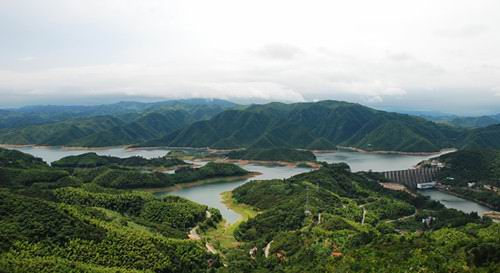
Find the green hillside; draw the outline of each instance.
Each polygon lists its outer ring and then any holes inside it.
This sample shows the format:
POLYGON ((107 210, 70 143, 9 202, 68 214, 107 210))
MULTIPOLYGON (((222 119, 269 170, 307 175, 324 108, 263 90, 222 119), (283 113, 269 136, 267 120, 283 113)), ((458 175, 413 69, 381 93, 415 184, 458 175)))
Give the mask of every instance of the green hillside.
POLYGON ((486 127, 497 124, 500 124, 500 114, 493 115, 487 115, 470 117, 464 116, 445 115, 443 116, 427 116, 423 115, 424 118, 440 123, 447 124, 453 126, 467 128, 479 128, 486 127))
POLYGON ((32 125, 38 125, 58 122, 71 119, 98 116, 124 116, 152 112, 176 110, 183 110, 187 111, 192 110, 196 120, 198 120, 211 117, 214 113, 218 113, 222 109, 233 108, 237 105, 229 101, 214 99, 181 99, 179 100, 172 100, 148 103, 140 102, 126 101, 112 104, 96 105, 89 106, 75 105, 66 106, 58 105, 39 105, 10 109, 0 109, 0 129, 5 128, 20 128, 32 125), (213 111, 211 114, 206 111, 207 107, 213 111))
POLYGON ((461 148, 468 149, 500 149, 500 124, 493 125, 483 128, 479 128, 469 131, 465 133, 462 141, 461 142, 461 148))
POLYGON ((409 115, 380 111, 357 104, 338 101, 323 101, 312 103, 296 103, 292 104, 272 103, 261 105, 240 106, 224 101, 190 100, 169 102, 149 103, 124 102, 112 105, 94 106, 42 106, 1 111, 5 116, 0 117, 0 143, 9 144, 30 144, 98 147, 122 145, 188 147, 237 148, 256 148, 260 149, 283 148, 318 150, 334 149, 338 146, 348 146, 370 151, 435 152, 447 147, 468 148, 500 149, 500 125, 471 129, 461 128, 432 122, 425 119, 409 115))
MULTIPOLYGON (((146 177, 153 179, 154 173, 133 169, 100 167, 71 168, 59 169, 31 156, 0 148, 0 272, 218 272, 222 273, 251 272, 464 272, 495 272, 499 265, 500 240, 498 236, 500 225, 474 213, 468 214, 446 208, 441 204, 421 196, 386 189, 378 184, 379 173, 351 173, 347 164, 323 164, 321 168, 286 179, 248 182, 232 191, 233 205, 252 211, 251 218, 234 226, 221 237, 208 237, 226 226, 219 211, 176 196, 157 197, 150 193, 117 189, 134 186, 146 177), (194 233, 202 234, 201 240, 187 238, 194 233), (434 219, 428 224, 422 223, 422 219, 434 219)), ((169 177, 179 179, 194 179, 241 173, 241 168, 231 164, 210 163, 199 169, 183 168, 169 177)), ((96 157, 88 153, 83 159, 91 159, 96 157)), ((83 158, 70 158, 66 162, 72 161, 83 158)))
POLYGON ((500 151, 496 150, 463 150, 443 155, 436 159, 445 164, 440 173, 440 181, 447 186, 449 190, 466 198, 481 202, 496 210, 500 210, 500 197, 496 191, 490 187, 500 188, 500 151), (474 182, 473 186, 469 187, 468 182, 474 182))
POLYGON ((183 161, 176 159, 156 158, 147 160, 139 157, 133 157, 120 159, 106 156, 98 156, 93 153, 89 153, 77 156, 69 156, 55 162, 51 167, 41 160, 20 152, 0 148, 0 187, 17 188, 32 186, 47 188, 55 188, 65 186, 79 186, 83 184, 92 183, 107 188, 125 189, 144 188, 167 187, 183 183, 196 182, 202 180, 229 177, 244 176, 248 174, 246 170, 236 165, 229 163, 220 163, 210 162, 199 168, 193 168, 189 166, 178 166, 174 173, 164 173, 161 168, 174 165, 185 165, 183 161))
POLYGON ((135 156, 126 158, 122 158, 110 156, 104 156, 98 155, 93 152, 78 155, 65 157, 51 163, 51 166, 65 168, 94 168, 104 166, 113 166, 136 167, 170 167, 178 165, 186 165, 187 163, 179 159, 167 157, 167 156, 149 159, 144 158, 139 156, 135 156))
POLYGON ((132 144, 157 138, 165 134, 172 132, 196 121, 207 119, 232 106, 232 104, 219 102, 195 103, 195 101, 175 101, 170 103, 166 102, 153 104, 135 103, 122 103, 106 106, 80 107, 76 106, 72 107, 42 106, 9 112, 13 116, 24 116, 28 118, 34 115, 47 117, 47 121, 34 124, 11 126, 8 117, 4 117, 4 122, 0 117, 0 143, 15 144, 61 145, 70 146, 99 147, 132 144))
POLYGON ((291 104, 273 103, 262 105, 254 105, 241 110, 227 110, 206 121, 197 122, 160 139, 148 142, 144 145, 155 146, 159 145, 178 146, 226 148, 244 147, 251 148, 270 148, 283 147, 309 149, 333 149, 338 145, 355 147, 367 150, 383 150, 413 152, 433 152, 445 147, 453 146, 462 131, 408 115, 379 111, 357 104, 335 101, 323 101, 315 103, 301 103, 291 104))
POLYGON ((63 188, 53 192, 55 199, 51 200, 29 196, 0 189, 0 210, 2 214, 0 225, 2 227, 0 251, 0 267, 2 272, 206 272, 210 266, 218 266, 218 257, 206 252, 203 245, 199 242, 187 240, 186 235, 190 227, 212 220, 206 218, 206 207, 180 198, 155 199, 152 195, 140 193, 105 193, 76 188, 63 188))
POLYGON ((500 260, 497 254, 500 249, 500 241, 496 235, 500 230, 500 224, 494 224, 473 214, 468 214, 445 208, 440 204, 422 197, 384 189, 377 183, 373 174, 352 174, 346 164, 323 165, 320 170, 298 175, 286 180, 254 181, 243 185, 233 191, 234 202, 251 206, 260 212, 255 217, 241 224, 234 233, 236 238, 242 245, 236 249, 226 250, 226 262, 229 266, 221 272, 494 272, 499 265, 500 260), (429 227, 420 220, 429 217, 435 217, 429 227))

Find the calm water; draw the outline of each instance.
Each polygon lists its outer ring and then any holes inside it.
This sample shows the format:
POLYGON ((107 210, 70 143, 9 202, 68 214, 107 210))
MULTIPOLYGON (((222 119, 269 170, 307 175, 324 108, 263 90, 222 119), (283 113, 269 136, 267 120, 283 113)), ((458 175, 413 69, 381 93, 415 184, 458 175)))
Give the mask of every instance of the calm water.
POLYGON ((423 160, 440 155, 438 154, 427 156, 415 156, 395 154, 386 154, 364 153, 342 150, 337 150, 339 151, 324 153, 316 153, 317 161, 325 161, 329 163, 347 162, 350 166, 353 172, 360 171, 367 171, 371 169, 373 171, 382 171, 401 170, 411 168, 423 160))
POLYGON ((423 190, 418 192, 423 195, 428 196, 432 199, 440 202, 448 208, 452 208, 463 211, 467 213, 476 212, 480 214, 487 211, 491 211, 491 209, 481 205, 464 199, 459 197, 435 190, 431 189, 432 190, 423 190))
MULTIPOLYGON (((172 194, 181 196, 202 204, 217 208, 221 211, 222 215, 230 222, 234 222, 238 219, 239 215, 226 207, 221 201, 220 196, 222 192, 229 191, 251 180, 264 179, 280 179, 287 178, 300 173, 310 171, 310 169, 304 168, 295 168, 280 166, 266 166, 249 164, 243 166, 246 170, 263 173, 261 175, 248 179, 238 181, 230 182, 207 184, 163 194, 172 194)), ((415 156, 391 154, 377 154, 361 153, 349 151, 337 151, 326 153, 318 153, 317 157, 319 161, 325 161, 330 163, 337 162, 345 162, 351 166, 352 171, 372 170, 377 171, 399 170, 413 167, 419 162, 432 156, 415 156)), ((169 148, 127 149, 123 147, 117 147, 97 149, 87 149, 52 147, 35 147, 31 146, 19 147, 7 147, 15 149, 28 153, 41 158, 50 163, 63 157, 71 155, 76 155, 88 152, 95 152, 101 155, 108 155, 120 157, 139 156, 150 158, 162 156, 169 152, 169 148)), ((421 193, 441 202, 446 206, 467 212, 475 211, 480 213, 489 210, 488 208, 467 200, 434 190, 421 191, 421 193)), ((202 165, 207 162, 196 161, 195 164, 202 165)))
MULTIPOLYGON (((224 218, 230 223, 237 221, 239 217, 239 215, 225 206, 221 201, 221 193, 228 191, 231 191, 237 187, 251 180, 276 179, 280 179, 287 178, 300 173, 310 171, 310 169, 302 168, 294 168, 278 166, 266 166, 249 164, 241 167, 253 172, 259 172, 263 174, 251 178, 238 181, 208 184, 183 189, 173 192, 163 193, 164 194, 170 194, 179 196, 219 209, 224 218)), ((161 195, 162 193, 157 193, 161 195)))
POLYGON ((19 150, 20 151, 31 154, 42 159, 48 163, 51 163, 64 157, 72 155, 77 155, 90 152, 94 152, 100 155, 114 156, 122 158, 134 156, 141 156, 145 158, 152 158, 166 155, 170 151, 167 149, 154 148, 142 149, 129 149, 122 147, 100 148, 93 148, 85 149, 81 148, 59 147, 49 147, 27 146, 20 147, 8 146, 0 146, 6 148, 19 150))

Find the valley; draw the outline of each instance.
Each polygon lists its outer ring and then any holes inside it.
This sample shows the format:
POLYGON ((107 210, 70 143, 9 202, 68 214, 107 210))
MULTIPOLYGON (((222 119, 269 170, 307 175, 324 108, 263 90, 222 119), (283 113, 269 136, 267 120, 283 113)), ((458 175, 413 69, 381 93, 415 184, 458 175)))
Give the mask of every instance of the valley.
MULTIPOLYGON (((77 267, 79 271, 170 272, 328 272, 420 270, 441 271, 457 271, 459 266, 466 266, 474 272, 487 272, 498 265, 496 252, 499 245, 495 238, 499 224, 493 221, 498 197, 491 189, 496 188, 499 155, 490 148, 497 146, 495 126, 471 129, 454 128, 409 116, 378 111, 359 105, 333 101, 315 103, 254 105, 245 107, 225 105, 208 116, 204 114, 160 136, 123 138, 94 126, 92 122, 103 124, 102 117, 93 115, 27 127, 0 129, 9 134, 17 135, 21 129, 26 131, 18 145, 2 144, 0 150, 0 190, 5 218, 0 226, 9 227, 0 257, 0 266, 15 271, 77 267), (439 189, 410 191, 399 184, 382 186, 379 182, 392 182, 383 177, 383 172, 433 166, 440 161, 439 189), (74 134, 80 139, 102 139, 100 133, 120 142, 59 141, 74 134), (20 213, 22 207, 43 207, 49 214, 37 219, 30 211, 20 213), (65 219, 58 238, 49 231, 56 219, 65 219), (18 217, 23 217, 44 228, 30 231, 32 225, 18 217), (52 141, 36 142, 30 134, 46 137, 52 141), (347 122, 353 110, 360 120, 347 122), (121 252, 127 260, 111 258, 121 252), (421 247, 431 251, 419 253, 421 247), (467 186, 473 179, 475 187, 467 186), (160 147, 148 147, 154 144, 164 145, 160 147)), ((192 105, 174 103, 165 109, 169 112, 181 107, 187 116, 194 115, 192 105)), ((152 126, 158 129, 165 118, 158 116, 152 126)), ((112 124, 113 132, 123 132, 129 130, 112 124)), ((130 117, 149 115, 157 110, 145 113, 140 111, 130 117)), ((195 106, 204 113, 210 105, 195 106)), ((141 126, 127 132, 143 132, 141 126)))

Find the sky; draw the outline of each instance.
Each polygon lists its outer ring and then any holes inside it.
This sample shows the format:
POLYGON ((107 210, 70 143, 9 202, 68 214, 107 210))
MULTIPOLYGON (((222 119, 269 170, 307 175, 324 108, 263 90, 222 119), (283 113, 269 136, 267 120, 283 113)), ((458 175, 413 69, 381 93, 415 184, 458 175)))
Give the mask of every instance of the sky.
POLYGON ((188 98, 220 98, 242 103, 275 101, 292 102, 332 99, 356 102, 378 108, 431 111, 474 115, 500 112, 500 0, 418 0, 337 1, 225 0, 43 0, 0 0, 0 108, 34 104, 96 104, 127 100, 154 100, 188 98))

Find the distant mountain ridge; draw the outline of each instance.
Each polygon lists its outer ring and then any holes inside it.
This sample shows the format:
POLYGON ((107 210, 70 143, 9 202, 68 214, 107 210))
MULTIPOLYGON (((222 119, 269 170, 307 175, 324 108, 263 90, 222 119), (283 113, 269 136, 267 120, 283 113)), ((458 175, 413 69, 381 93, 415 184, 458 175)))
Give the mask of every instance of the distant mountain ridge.
POLYGON ((428 120, 443 124, 445 124, 456 127, 469 128, 473 129, 474 128, 479 128, 486 127, 497 124, 500 124, 500 114, 476 116, 468 116, 446 115, 447 114, 439 115, 429 115, 425 113, 419 114, 417 111, 415 115, 424 118, 428 120))
POLYGON ((77 106, 73 107, 39 106, 10 110, 2 110, 0 121, 0 143, 11 144, 31 144, 97 147, 121 145, 152 146, 231 148, 247 148, 258 149, 285 148, 317 150, 334 149, 338 146, 347 146, 369 151, 436 152, 443 148, 475 148, 500 149, 500 125, 493 125, 483 128, 467 129, 433 122, 423 118, 409 115, 376 110, 359 104, 332 100, 324 101, 287 104, 277 102, 244 106, 221 100, 202 100, 184 100, 149 103, 123 102, 106 106, 77 106), (9 118, 23 118, 43 124, 21 123, 17 126, 9 126, 9 118))
POLYGON ((238 110, 227 110, 208 120, 196 122, 191 125, 167 135, 163 138, 144 143, 149 146, 165 145, 163 146, 229 148, 240 147, 259 148, 288 147, 308 149, 334 149, 337 145, 348 146, 369 150, 385 150, 409 152, 433 152, 446 147, 451 147, 460 136, 461 131, 447 126, 439 125, 421 118, 400 114, 380 111, 357 104, 337 101, 322 101, 314 103, 297 103, 293 104, 273 103, 261 105, 254 105, 238 110))
POLYGON ((73 105, 69 106, 63 105, 39 105, 27 106, 11 109, 0 109, 0 129, 5 128, 19 128, 31 125, 39 125, 57 122, 77 118, 81 118, 106 115, 111 116, 127 115, 167 110, 181 110, 201 108, 209 106, 213 108, 227 109, 238 105, 225 100, 213 99, 180 99, 178 100, 172 100, 156 102, 142 102, 124 101, 112 104, 94 105, 84 106, 86 105, 73 105))
POLYGON ((152 103, 124 102, 109 105, 87 106, 39 106, 25 107, 11 111, 10 121, 8 115, 0 119, 0 139, 1 143, 16 144, 63 145, 97 147, 132 144, 157 138, 165 134, 181 128, 196 121, 207 119, 227 109, 237 105, 227 101, 216 100, 192 99, 194 100, 178 100, 152 103), (10 122, 15 119, 19 120, 28 119, 22 126, 9 126, 10 122), (41 121, 34 124, 28 122, 34 117, 41 117, 41 121))

